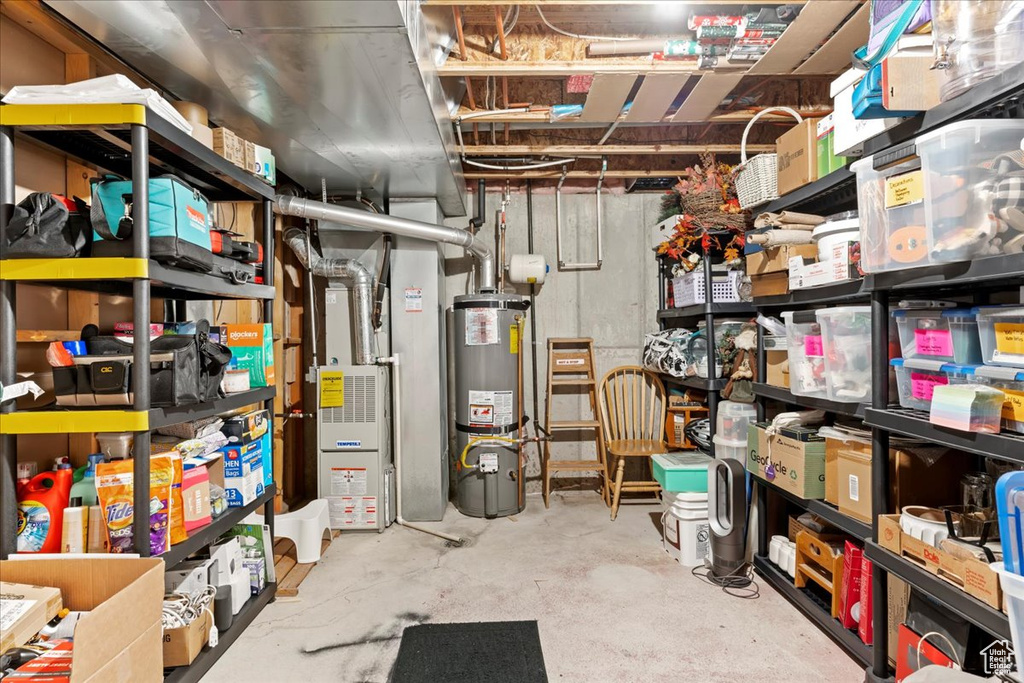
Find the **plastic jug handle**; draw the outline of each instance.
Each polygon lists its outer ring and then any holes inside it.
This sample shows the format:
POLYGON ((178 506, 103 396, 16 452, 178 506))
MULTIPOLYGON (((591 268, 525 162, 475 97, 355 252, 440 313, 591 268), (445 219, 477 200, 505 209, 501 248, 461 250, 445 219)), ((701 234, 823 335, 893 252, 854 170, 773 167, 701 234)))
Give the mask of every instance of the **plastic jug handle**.
POLYGON ((36 493, 45 492, 57 485, 57 479, 54 472, 43 472, 38 474, 26 483, 23 490, 27 492, 36 493), (48 481, 50 485, 43 485, 48 481))

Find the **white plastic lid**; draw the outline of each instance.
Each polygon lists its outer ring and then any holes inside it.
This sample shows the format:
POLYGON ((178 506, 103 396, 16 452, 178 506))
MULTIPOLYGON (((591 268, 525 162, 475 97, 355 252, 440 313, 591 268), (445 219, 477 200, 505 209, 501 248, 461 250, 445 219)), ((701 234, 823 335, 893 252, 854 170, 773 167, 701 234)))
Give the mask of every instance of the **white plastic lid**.
POLYGON ((1020 120, 1016 119, 969 119, 948 124, 938 129, 924 134, 917 137, 915 144, 928 144, 952 134, 953 135, 986 129, 1011 131, 1017 129, 1024 136, 1020 120))
POLYGON ((748 441, 740 439, 739 440, 727 439, 716 434, 712 439, 715 445, 716 445, 734 448, 746 448, 748 441))

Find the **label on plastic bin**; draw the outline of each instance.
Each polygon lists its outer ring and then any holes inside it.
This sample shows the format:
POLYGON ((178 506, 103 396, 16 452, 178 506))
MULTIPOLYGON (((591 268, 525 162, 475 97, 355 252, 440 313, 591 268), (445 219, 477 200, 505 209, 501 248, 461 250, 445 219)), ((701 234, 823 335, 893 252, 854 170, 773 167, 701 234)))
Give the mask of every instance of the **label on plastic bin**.
POLYGON ((948 385, 948 378, 944 376, 910 372, 911 384, 911 395, 916 399, 931 402, 936 385, 948 385))
POLYGON ((824 356, 823 339, 821 335, 809 335, 804 338, 804 350, 805 356, 822 357, 824 356))
POLYGON ((1024 357, 1024 324, 1016 323, 995 323, 994 325, 996 350, 993 358, 999 359, 1010 360, 1007 356, 1015 356, 1024 357))
POLYGON ((949 330, 933 330, 917 329, 915 332, 915 346, 917 354, 929 356, 941 356, 952 357, 954 354, 952 335, 949 330))
POLYGON ((1002 419, 1008 421, 1024 423, 1024 392, 1002 389, 1005 401, 1002 411, 1002 419))
POLYGON ((885 199, 884 206, 886 210, 922 202, 924 197, 924 191, 923 174, 921 169, 885 178, 885 199))

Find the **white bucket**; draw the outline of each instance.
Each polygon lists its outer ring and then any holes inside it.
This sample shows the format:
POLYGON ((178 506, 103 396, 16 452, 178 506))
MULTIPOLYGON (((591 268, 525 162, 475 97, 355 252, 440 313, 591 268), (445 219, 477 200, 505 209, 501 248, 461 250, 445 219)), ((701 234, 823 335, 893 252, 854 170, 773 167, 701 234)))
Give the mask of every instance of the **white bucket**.
POLYGON ((1016 662, 1024 662, 1024 576, 1009 572, 1005 569, 1002 562, 997 562, 990 565, 993 570, 999 575, 1000 583, 1005 595, 1010 627, 1016 662))
POLYGON ((681 519, 706 519, 708 515, 708 497, 706 493, 668 492, 662 491, 662 511, 664 515, 670 512, 681 519))
POLYGON ((701 566, 710 551, 710 530, 707 518, 707 512, 706 507, 702 516, 691 517, 690 515, 700 515, 696 511, 688 512, 683 516, 679 516, 674 510, 663 516, 663 542, 665 550, 684 567, 701 566))

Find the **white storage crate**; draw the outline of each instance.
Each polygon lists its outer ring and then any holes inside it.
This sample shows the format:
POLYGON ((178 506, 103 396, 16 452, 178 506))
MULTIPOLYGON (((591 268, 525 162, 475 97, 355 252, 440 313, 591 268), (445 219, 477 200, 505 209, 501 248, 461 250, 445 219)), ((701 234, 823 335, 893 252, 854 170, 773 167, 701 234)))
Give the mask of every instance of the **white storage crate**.
MULTIPOLYGON (((698 269, 672 279, 673 288, 674 307, 679 308, 692 305, 707 303, 704 273, 702 269, 698 269)), ((726 277, 712 277, 712 302, 717 303, 740 302, 739 286, 742 274, 738 271, 730 271, 726 277)))

